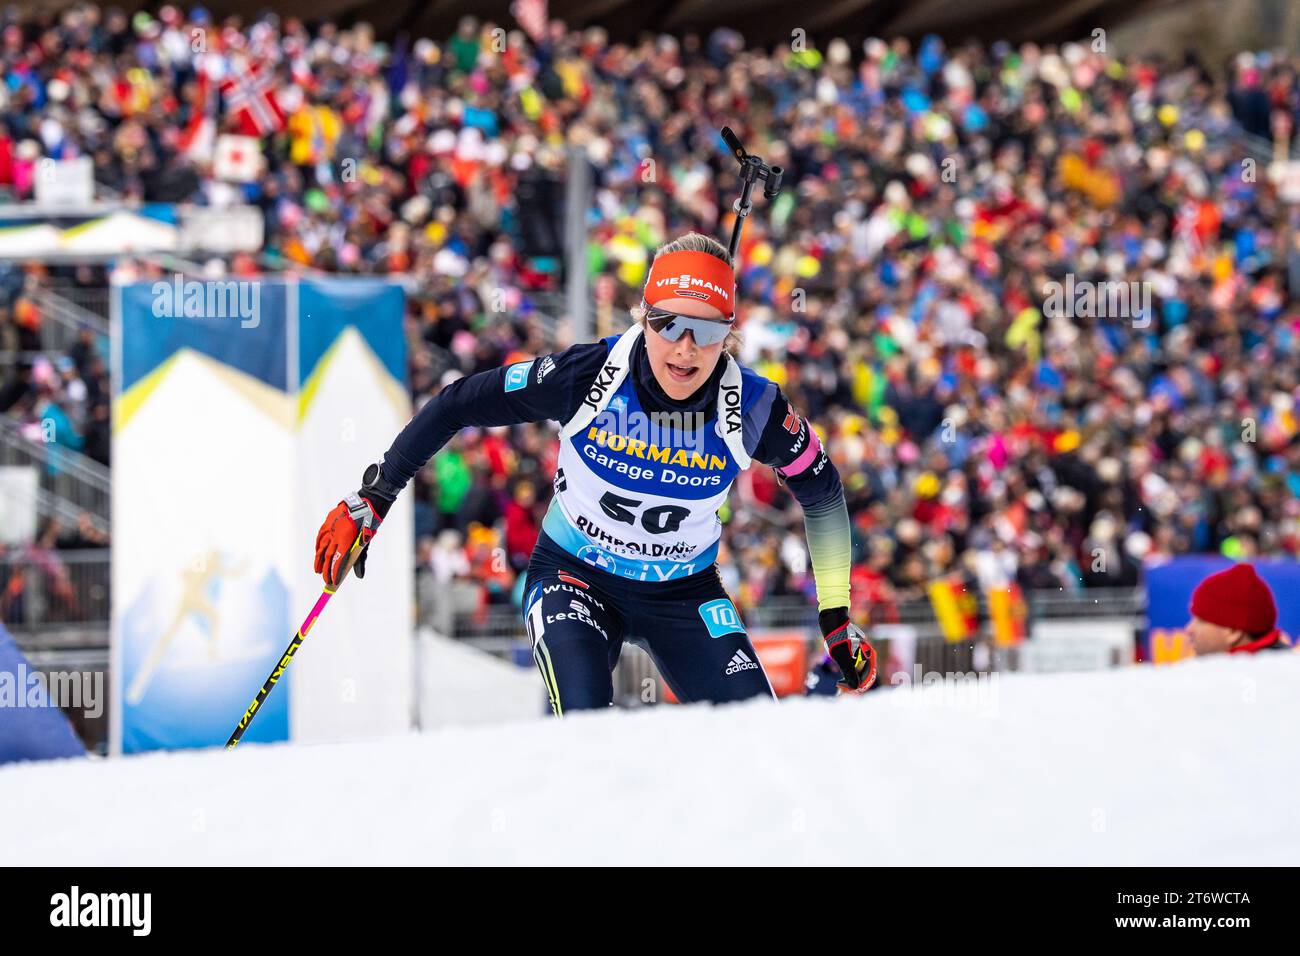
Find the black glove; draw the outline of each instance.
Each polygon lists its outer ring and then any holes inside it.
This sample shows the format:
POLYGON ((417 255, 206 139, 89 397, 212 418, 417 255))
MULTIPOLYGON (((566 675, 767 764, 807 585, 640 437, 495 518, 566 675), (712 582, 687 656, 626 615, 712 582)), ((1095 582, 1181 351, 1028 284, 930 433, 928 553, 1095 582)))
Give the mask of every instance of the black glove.
POLYGON ((841 693, 861 694, 868 690, 875 682, 877 674, 876 652, 862 631, 848 619, 848 608, 835 608, 820 611, 818 621, 828 652, 840 669, 842 677, 836 686, 841 693))

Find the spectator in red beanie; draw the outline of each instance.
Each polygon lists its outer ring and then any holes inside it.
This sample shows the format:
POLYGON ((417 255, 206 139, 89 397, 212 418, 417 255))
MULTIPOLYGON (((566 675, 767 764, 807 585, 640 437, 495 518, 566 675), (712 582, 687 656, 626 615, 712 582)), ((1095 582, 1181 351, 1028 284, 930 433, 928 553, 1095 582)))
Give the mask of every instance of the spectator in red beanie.
POLYGON ((1192 619, 1187 629, 1198 657, 1218 653, 1253 653, 1266 649, 1285 649, 1290 646, 1277 626, 1277 610, 1271 590, 1251 565, 1242 563, 1207 577, 1194 590, 1190 608, 1192 619))

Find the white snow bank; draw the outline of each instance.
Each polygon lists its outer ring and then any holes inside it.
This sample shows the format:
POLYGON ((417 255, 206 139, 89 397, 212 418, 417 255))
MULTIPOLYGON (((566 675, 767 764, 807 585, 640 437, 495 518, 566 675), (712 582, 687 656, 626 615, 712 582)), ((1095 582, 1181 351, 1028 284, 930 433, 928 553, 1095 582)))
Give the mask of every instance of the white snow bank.
POLYGON ((550 712, 543 683, 535 668, 523 668, 426 629, 417 634, 417 680, 419 684, 419 727, 424 730, 460 726, 475 726, 542 718, 550 712))
POLYGON ((889 691, 863 698, 605 713, 335 745, 242 747, 238 750, 0 767, 0 801, 7 823, 0 864, 275 864, 566 863, 731 863, 810 862, 880 864, 1295 864, 1300 861, 1300 818, 1288 809, 1300 787, 1300 654, 1277 653, 1087 674, 1006 676, 962 696, 937 688, 889 691))

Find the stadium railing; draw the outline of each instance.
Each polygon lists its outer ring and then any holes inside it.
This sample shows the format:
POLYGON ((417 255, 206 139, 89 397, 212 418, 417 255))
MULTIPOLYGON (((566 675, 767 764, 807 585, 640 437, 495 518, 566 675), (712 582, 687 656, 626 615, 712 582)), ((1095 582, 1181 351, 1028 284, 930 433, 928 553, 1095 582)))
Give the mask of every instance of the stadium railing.
POLYGON ((63 316, 79 324, 100 327, 107 333, 110 304, 110 288, 106 286, 82 286, 67 284, 54 284, 34 294, 37 304, 52 311, 56 310, 63 316))
POLYGON ((110 620, 111 551, 107 548, 66 550, 17 547, 0 556, 0 620, 17 636, 25 633, 59 631, 71 628, 79 634, 90 633, 106 635, 110 620))
POLYGON ((7 628, 32 667, 50 676, 56 674, 94 683, 99 707, 68 707, 64 709, 79 736, 91 751, 104 754, 107 746, 108 720, 105 692, 109 682, 110 602, 110 549, 52 550, 19 547, 0 555, 0 622, 7 628))
POLYGON ((100 337, 99 345, 106 359, 109 328, 107 315, 109 291, 107 287, 87 288, 72 286, 61 286, 49 288, 38 288, 26 293, 40 311, 42 322, 41 339, 45 350, 53 352, 66 352, 75 344, 83 330, 90 330, 100 337))
POLYGON ((33 441, 23 434, 16 421, 0 415, 0 466, 33 466, 38 470, 40 487, 45 491, 63 500, 68 507, 88 512, 100 530, 107 530, 111 516, 111 485, 109 469, 88 456, 56 444, 33 441))

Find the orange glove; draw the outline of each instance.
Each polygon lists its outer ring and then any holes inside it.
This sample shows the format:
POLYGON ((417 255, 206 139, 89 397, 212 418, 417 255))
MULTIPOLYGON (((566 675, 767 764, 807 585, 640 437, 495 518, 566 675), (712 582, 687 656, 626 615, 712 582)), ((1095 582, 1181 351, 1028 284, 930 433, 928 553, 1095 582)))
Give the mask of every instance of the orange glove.
POLYGON ((314 571, 321 574, 327 587, 337 588, 349 569, 345 562, 360 533, 362 549, 353 566, 359 579, 364 577, 366 553, 370 542, 382 522, 382 518, 369 499, 351 493, 329 513, 318 532, 316 541, 314 571))

